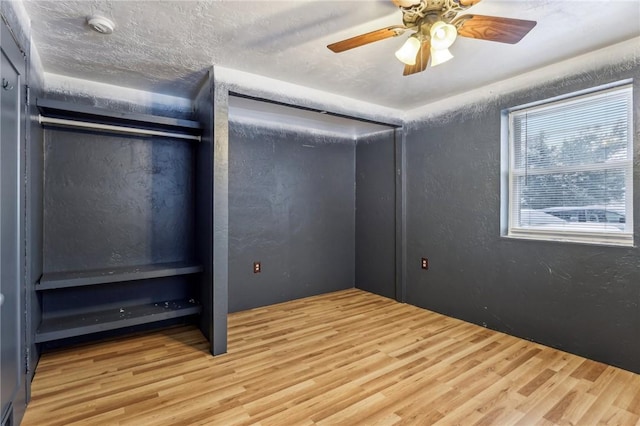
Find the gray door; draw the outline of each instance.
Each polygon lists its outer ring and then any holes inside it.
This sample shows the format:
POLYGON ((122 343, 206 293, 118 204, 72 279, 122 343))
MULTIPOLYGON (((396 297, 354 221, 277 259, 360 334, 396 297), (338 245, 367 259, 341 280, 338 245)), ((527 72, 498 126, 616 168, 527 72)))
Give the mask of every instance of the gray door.
POLYGON ((0 393, 2 408, 1 414, 3 419, 20 386, 21 375, 20 356, 20 304, 20 268, 19 239, 20 225, 19 214, 20 206, 19 173, 19 161, 20 85, 19 74, 2 48, 0 71, 1 76, 0 95, 0 220, 0 291, 3 299, 0 308, 0 379, 1 384, 0 393))

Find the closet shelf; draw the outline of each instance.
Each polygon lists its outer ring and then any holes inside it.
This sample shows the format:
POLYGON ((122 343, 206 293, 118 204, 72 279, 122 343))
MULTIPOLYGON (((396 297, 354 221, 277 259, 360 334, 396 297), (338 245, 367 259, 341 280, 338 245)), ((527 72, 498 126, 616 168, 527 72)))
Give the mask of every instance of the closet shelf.
POLYGON ((161 321, 169 319, 199 314, 203 307, 193 299, 187 300, 181 299, 135 306, 131 306, 80 314, 43 319, 36 333, 35 342, 40 343, 94 333, 161 321))
POLYGON ((46 117, 80 121, 99 124, 118 126, 130 127, 142 129, 157 130, 180 133, 191 135, 200 135, 202 128, 199 122, 190 120, 136 113, 114 111, 93 107, 59 101, 43 99, 37 99, 36 103, 41 114, 46 117))
POLYGON ((199 264, 186 262, 176 262, 172 263, 166 263, 146 265, 98 269, 92 270, 44 273, 35 287, 37 291, 102 284, 109 283, 175 276, 199 273, 203 271, 203 266, 199 264))

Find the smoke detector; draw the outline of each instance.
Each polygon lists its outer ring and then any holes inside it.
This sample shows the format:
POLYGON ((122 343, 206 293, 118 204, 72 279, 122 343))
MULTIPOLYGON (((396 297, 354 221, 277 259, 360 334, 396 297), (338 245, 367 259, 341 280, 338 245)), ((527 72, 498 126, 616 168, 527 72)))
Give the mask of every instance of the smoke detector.
POLYGON ((92 16, 87 19, 87 23, 91 29, 99 33, 104 34, 110 34, 113 32, 115 25, 112 21, 104 17, 100 16, 92 16))

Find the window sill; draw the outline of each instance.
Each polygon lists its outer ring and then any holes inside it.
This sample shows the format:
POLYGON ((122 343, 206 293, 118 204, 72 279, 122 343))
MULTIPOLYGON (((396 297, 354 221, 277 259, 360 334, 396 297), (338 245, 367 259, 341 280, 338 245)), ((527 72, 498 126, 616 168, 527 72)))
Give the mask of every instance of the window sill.
POLYGON ((615 234, 592 232, 586 232, 554 231, 544 231, 520 230, 512 230, 507 234, 501 236, 505 238, 553 242, 573 243, 604 246, 627 247, 634 247, 633 234, 625 233, 615 234))

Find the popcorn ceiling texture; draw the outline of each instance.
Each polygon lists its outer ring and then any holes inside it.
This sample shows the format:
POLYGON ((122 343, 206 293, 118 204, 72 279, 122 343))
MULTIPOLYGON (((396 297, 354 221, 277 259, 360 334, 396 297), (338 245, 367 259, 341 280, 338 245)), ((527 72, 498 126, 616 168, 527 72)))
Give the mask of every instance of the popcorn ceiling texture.
POLYGON ((640 64, 640 37, 610 47, 586 54, 528 73, 456 96, 409 111, 405 116, 405 125, 409 128, 420 127, 420 123, 426 120, 435 120, 445 124, 466 116, 472 117, 481 115, 487 110, 512 107, 504 98, 523 91, 531 91, 532 87, 546 85, 553 82, 555 87, 560 88, 570 86, 581 78, 592 81, 593 77, 599 75, 614 75, 618 72, 630 69, 640 64))
MULTIPOLYGON (((308 100, 316 105, 326 103, 340 111, 379 115, 398 120, 397 111, 405 112, 511 78, 569 58, 640 36, 640 8, 637 1, 598 2, 594 1, 486 0, 470 8, 467 12, 536 20, 539 24, 519 44, 511 45, 461 38, 451 47, 455 60, 409 77, 402 77, 402 65, 393 56, 408 34, 337 54, 330 52, 326 44, 401 22, 401 13, 390 1, 206 1, 24 0, 24 5, 32 22, 32 33, 47 73, 191 99, 211 65, 290 84, 290 89, 306 87, 314 97, 323 92, 320 101, 308 100), (106 36, 93 32, 86 26, 86 17, 94 13, 106 16, 116 23, 114 34, 106 36), (614 22, 604 31, 593 31, 603 22, 614 22), (344 99, 358 100, 357 105, 344 99)), ((289 95, 290 99, 303 102, 304 97, 289 95)))

